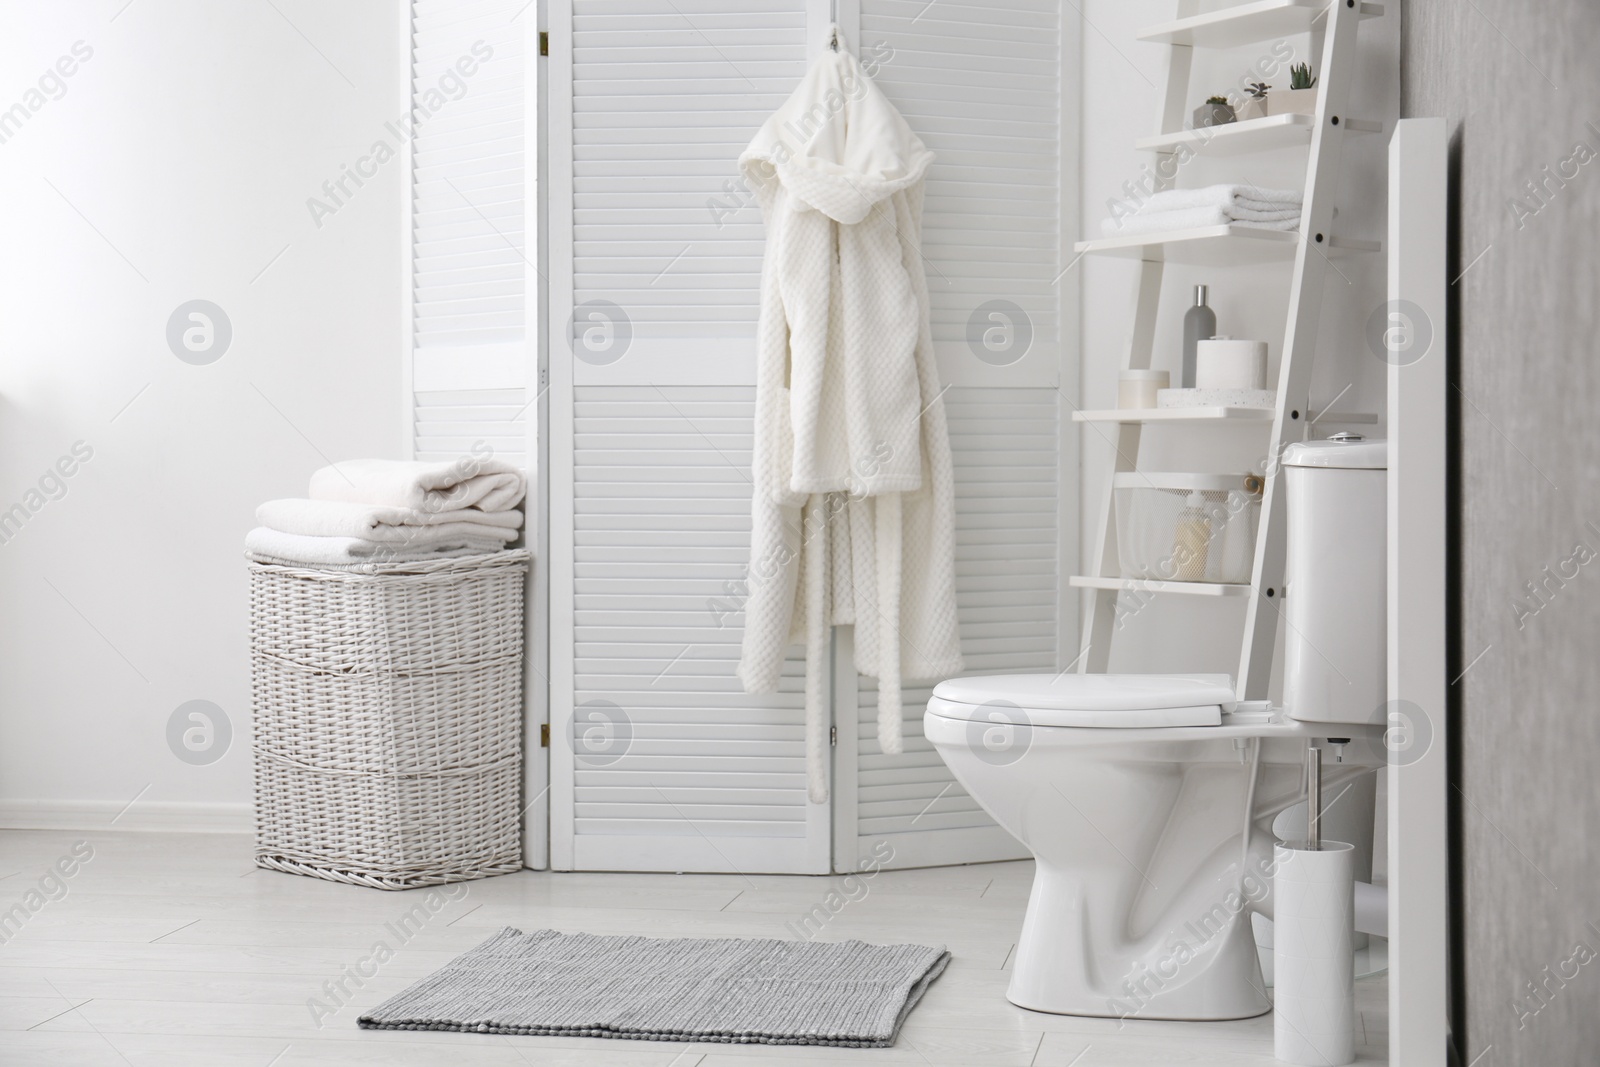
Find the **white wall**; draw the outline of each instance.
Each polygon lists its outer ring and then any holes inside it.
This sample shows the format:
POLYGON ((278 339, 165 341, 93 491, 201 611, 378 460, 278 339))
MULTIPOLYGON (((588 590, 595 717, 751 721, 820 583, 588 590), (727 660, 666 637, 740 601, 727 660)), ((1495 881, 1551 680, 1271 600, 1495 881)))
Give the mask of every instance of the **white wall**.
MULTIPOLYGON (((1134 40, 1139 29, 1177 17, 1176 0, 1085 0, 1081 12, 1091 28, 1083 33, 1082 233, 1097 237, 1109 204, 1155 157, 1132 148, 1135 139, 1155 134, 1168 48, 1134 40)), ((1192 302, 1194 284, 1208 283, 1220 333, 1269 341, 1269 384, 1275 383, 1286 317, 1290 269, 1287 262, 1242 268, 1216 269, 1173 265, 1166 269, 1153 366, 1178 376, 1182 316, 1192 302)), ((1311 392, 1312 408, 1321 408, 1349 385, 1336 408, 1381 413, 1384 366, 1367 349, 1361 330, 1369 314, 1385 301, 1382 256, 1337 257, 1324 300, 1319 348, 1311 392)), ((1208 598, 1160 597, 1135 615, 1115 639, 1111 670, 1208 671, 1236 673, 1244 615, 1244 599, 1215 604, 1208 598)), ((1115 407, 1116 377, 1126 354, 1136 265, 1132 260, 1087 256, 1079 265, 1083 290, 1081 407, 1088 409, 1115 407)), ((1196 428, 1147 427, 1140 462, 1145 470, 1260 471, 1268 430, 1249 425, 1196 428)), ((1352 179, 1338 192, 1339 234, 1372 239, 1382 238, 1386 134, 1372 134, 1348 141, 1345 156, 1352 179)), ((1363 24, 1355 103, 1362 116, 1384 119, 1398 104, 1398 15, 1363 24)), ((1249 156, 1193 159, 1178 174, 1182 188, 1246 179, 1266 187, 1300 188, 1304 182, 1305 148, 1249 156)), ((1272 52, 1272 42, 1219 54, 1196 50, 1189 97, 1196 106, 1207 94, 1233 91, 1245 71, 1272 52)), ((1094 545, 1112 438, 1109 428, 1083 425, 1082 540, 1086 554, 1094 545)), ((1320 43, 1305 35, 1286 39, 1299 60, 1321 68, 1320 43)), ((1260 79, 1287 88, 1285 69, 1260 79)), ((1323 423, 1319 432, 1353 428, 1323 423)), ((1381 430, 1361 425, 1358 430, 1374 436, 1381 430)), ((1207 0, 1205 8, 1225 6, 1220 0, 1207 0)))
POLYGON ((0 650, 0 822, 17 826, 79 809, 78 821, 103 826, 137 795, 118 827, 150 825, 192 804, 246 826, 250 787, 247 581, 240 544, 261 499, 302 494, 308 473, 332 457, 408 454, 401 392, 403 160, 393 158, 317 227, 306 201, 388 134, 383 124, 405 112, 401 5, 394 0, 273 0, 273 4, 182 0, 99 0, 90 4, 0 4, 0 110, 23 103, 0 146, 0 202, 7 222, 0 246, 0 509, 41 504, 0 547, 0 650), (165 340, 169 315, 196 297, 219 304, 232 324, 232 345, 210 366, 180 362, 165 340), (168 717, 189 700, 213 701, 233 724, 232 746, 214 764, 190 765, 168 748, 168 717), (78 441, 93 454, 47 495, 28 493, 78 441), (26 94, 78 42, 93 54, 37 96, 26 94))

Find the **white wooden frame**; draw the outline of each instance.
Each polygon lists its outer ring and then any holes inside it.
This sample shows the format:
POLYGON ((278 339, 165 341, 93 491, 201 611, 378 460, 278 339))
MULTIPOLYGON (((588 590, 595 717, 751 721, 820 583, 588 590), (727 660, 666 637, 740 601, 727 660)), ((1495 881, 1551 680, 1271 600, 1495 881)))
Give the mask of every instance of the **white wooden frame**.
MULTIPOLYGON (((404 185, 400 215, 400 246, 403 250, 400 265, 401 300, 400 309, 402 338, 400 375, 401 405, 400 446, 406 458, 415 458, 415 289, 414 252, 413 248, 414 196, 412 189, 415 151, 412 139, 406 138, 401 141, 398 153, 404 185)), ((412 38, 414 14, 412 2, 407 1, 398 6, 400 66, 405 75, 400 91, 400 104, 396 114, 408 113, 412 105, 412 38)))
MULTIPOLYGON (((574 844, 570 830, 574 820, 573 711, 570 698, 575 686, 575 645, 572 597, 574 578, 574 475, 571 443, 574 430, 573 361, 560 355, 566 345, 564 315, 547 315, 542 333, 548 355, 547 420, 548 460, 544 463, 547 475, 548 554, 543 569, 548 576, 550 603, 548 654, 549 705, 549 862, 552 869, 571 870, 574 866, 574 844)), ((550 0, 544 21, 552 46, 544 63, 547 105, 543 157, 548 205, 564 205, 572 202, 572 8, 570 0, 550 0)), ((546 220, 548 299, 550 309, 571 308, 574 302, 573 251, 573 218, 569 211, 549 210, 546 220)))
MULTIPOLYGON (((1067 269, 1057 283, 1059 346, 1057 390, 1058 454, 1057 667, 1070 669, 1082 651, 1083 615, 1078 592, 1068 580, 1082 565, 1081 511, 1083 498, 1082 431, 1072 420, 1072 413, 1082 408, 1082 270, 1067 269)), ((1060 43, 1060 147, 1058 216, 1060 229, 1059 263, 1072 264, 1075 260, 1074 247, 1082 237, 1082 84, 1072 73, 1082 71, 1084 19, 1063 16, 1060 43)))
POLYGON ((1443 1067, 1448 1057, 1448 834, 1446 606, 1447 588, 1447 283, 1448 140, 1444 119, 1400 120, 1390 143, 1388 299, 1414 305, 1412 327, 1425 323, 1432 340, 1428 348, 1403 362, 1392 360, 1388 373, 1388 700, 1408 702, 1421 710, 1420 725, 1428 736, 1421 757, 1391 760, 1387 817, 1389 898, 1389 1063, 1406 1067, 1443 1067))
POLYGON ((550 751, 539 742, 550 721, 550 659, 549 492, 549 410, 547 385, 549 356, 544 326, 548 317, 548 295, 544 280, 547 260, 545 187, 546 151, 544 100, 546 63, 541 59, 539 46, 544 6, 541 2, 523 13, 524 53, 530 65, 524 82, 525 149, 524 172, 525 247, 528 253, 524 275, 526 308, 525 354, 528 435, 527 446, 529 486, 526 510, 532 517, 525 527, 525 542, 535 549, 529 589, 525 682, 523 833, 525 866, 542 870, 550 865, 550 751))
MULTIPOLYGON (((524 341, 473 350, 484 381, 466 387, 496 388, 517 377, 525 377, 528 430, 526 453, 530 460, 525 543, 534 550, 534 562, 528 584, 524 698, 523 858, 525 867, 540 869, 548 866, 549 823, 549 762, 539 742, 549 711, 549 608, 547 476, 542 469, 548 461, 546 399, 542 388, 546 358, 542 330, 547 312, 544 272, 544 208, 540 175, 545 165, 542 111, 543 64, 538 63, 538 36, 543 14, 531 8, 522 16, 526 54, 531 64, 525 83, 526 152, 531 156, 525 169, 525 216, 526 248, 535 250, 525 269, 527 327, 524 341)), ((411 186, 415 154, 414 140, 404 138, 398 152, 406 184, 401 207, 401 308, 403 343, 401 349, 401 448, 414 459, 417 390, 465 387, 462 377, 452 373, 446 386, 436 380, 455 360, 451 350, 436 350, 421 360, 415 346, 415 276, 413 254, 414 194, 411 186)), ((399 113, 412 108, 412 64, 413 4, 408 0, 399 6, 401 69, 406 72, 399 113)))

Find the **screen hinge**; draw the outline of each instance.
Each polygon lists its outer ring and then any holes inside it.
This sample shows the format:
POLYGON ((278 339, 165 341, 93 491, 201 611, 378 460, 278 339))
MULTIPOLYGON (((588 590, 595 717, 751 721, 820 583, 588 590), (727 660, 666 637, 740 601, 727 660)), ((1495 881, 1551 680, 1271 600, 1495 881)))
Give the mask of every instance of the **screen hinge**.
POLYGON ((549 56, 549 35, 547 31, 539 31, 539 55, 544 56, 549 56))
POLYGON ((548 748, 550 744, 550 728, 549 724, 540 724, 540 747, 544 748, 548 748))
POLYGON ((830 726, 830 730, 829 737, 831 746, 837 746, 837 726, 830 726))

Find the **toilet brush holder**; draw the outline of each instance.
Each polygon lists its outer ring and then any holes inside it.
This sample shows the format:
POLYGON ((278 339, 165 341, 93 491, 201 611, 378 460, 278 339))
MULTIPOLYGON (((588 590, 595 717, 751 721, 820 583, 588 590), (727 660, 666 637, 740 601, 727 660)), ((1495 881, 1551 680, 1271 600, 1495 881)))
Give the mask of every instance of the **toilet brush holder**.
POLYGON ((1275 1057, 1282 1062, 1313 1067, 1333 1067, 1354 1062, 1354 974, 1352 948, 1354 912, 1354 847, 1348 843, 1324 840, 1318 848, 1282 841, 1275 846, 1274 967, 1275 1057))

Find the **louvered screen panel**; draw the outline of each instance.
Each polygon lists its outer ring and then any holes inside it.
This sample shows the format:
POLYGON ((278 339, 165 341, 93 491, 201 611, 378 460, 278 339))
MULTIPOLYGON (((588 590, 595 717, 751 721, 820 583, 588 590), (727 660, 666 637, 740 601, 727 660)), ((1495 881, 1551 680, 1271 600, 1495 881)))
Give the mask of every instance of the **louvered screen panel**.
MULTIPOLYGON (((805 71, 805 14, 802 0, 577 0, 573 4, 573 176, 574 304, 605 300, 622 308, 633 332, 634 362, 706 358, 711 351, 748 359, 757 316, 763 228, 754 195, 737 187, 737 157, 767 116, 783 102, 805 71)), ((711 374, 707 381, 737 381, 711 374)), ((634 380, 663 380, 658 373, 634 380)))
MULTIPOLYGON (((956 388, 945 394, 956 474, 957 520, 956 576, 963 653, 968 674, 1053 670, 1056 659, 1059 533, 1058 396, 1053 389, 956 388)), ((922 716, 932 688, 909 688, 903 693, 905 753, 887 757, 877 748, 875 682, 864 677, 859 683, 858 774, 857 816, 862 858, 884 838, 894 847, 894 866, 1027 856, 1026 850, 996 826, 955 780, 922 732, 922 716)))
POLYGON ((488 345, 521 344, 527 328, 524 162, 526 145, 525 80, 531 61, 524 48, 523 0, 414 0, 412 50, 414 336, 417 350, 452 350, 460 359, 472 359, 472 349, 488 345))
POLYGON ((574 414, 574 621, 576 689, 574 862, 578 869, 805 871, 808 834, 803 743, 803 664, 791 659, 778 694, 746 696, 734 675, 742 630, 741 587, 749 553, 753 389, 742 387, 599 387, 578 388, 574 414), (598 730, 598 743, 580 739, 598 730))
MULTIPOLYGON (((841 781, 834 783, 841 847, 829 855, 830 806, 805 804, 801 650, 794 648, 780 694, 747 697, 734 676, 742 625, 737 592, 748 562, 752 357, 764 232, 757 203, 737 182, 737 154, 804 75, 808 45, 819 47, 826 5, 798 0, 563 0, 554 27, 570 15, 570 201, 565 157, 553 193, 556 313, 554 358, 570 359, 570 376, 551 394, 570 412, 572 488, 570 605, 572 686, 560 679, 562 784, 553 825, 563 864, 579 869, 823 871, 853 846, 893 839, 897 864, 965 862, 1024 854, 959 790, 920 734, 926 690, 907 693, 909 753, 888 762, 877 756, 870 726, 855 744, 845 712, 871 723, 873 691, 838 678, 841 781), (585 352, 585 334, 602 318, 629 338, 620 351, 585 352)), ((866 0, 853 44, 881 87, 939 157, 929 177, 923 248, 955 437, 961 507, 959 581, 964 641, 972 670, 1049 669, 1057 658, 1058 394, 1061 322, 1056 298, 1061 269, 1060 13, 1051 1, 866 0), (968 346, 968 321, 995 299, 1020 306, 1032 333, 1027 359, 1007 366, 968 346)), ((565 87, 566 68, 556 40, 552 67, 565 87)), ((853 4, 843 3, 842 24, 855 25, 853 4)))
POLYGON ((530 408, 523 389, 421 391, 415 394, 414 420, 414 453, 418 460, 453 461, 470 455, 482 455, 485 447, 493 450, 493 455, 521 465, 525 462, 530 408))
POLYGON ((858 52, 880 87, 937 157, 928 172, 922 247, 929 281, 934 334, 944 360, 971 360, 966 341, 969 319, 988 300, 1007 300, 1025 311, 1033 330, 1031 359, 1054 367, 1059 338, 1058 285, 1061 270, 1060 185, 1061 4, 1054 0, 862 0, 858 52))

